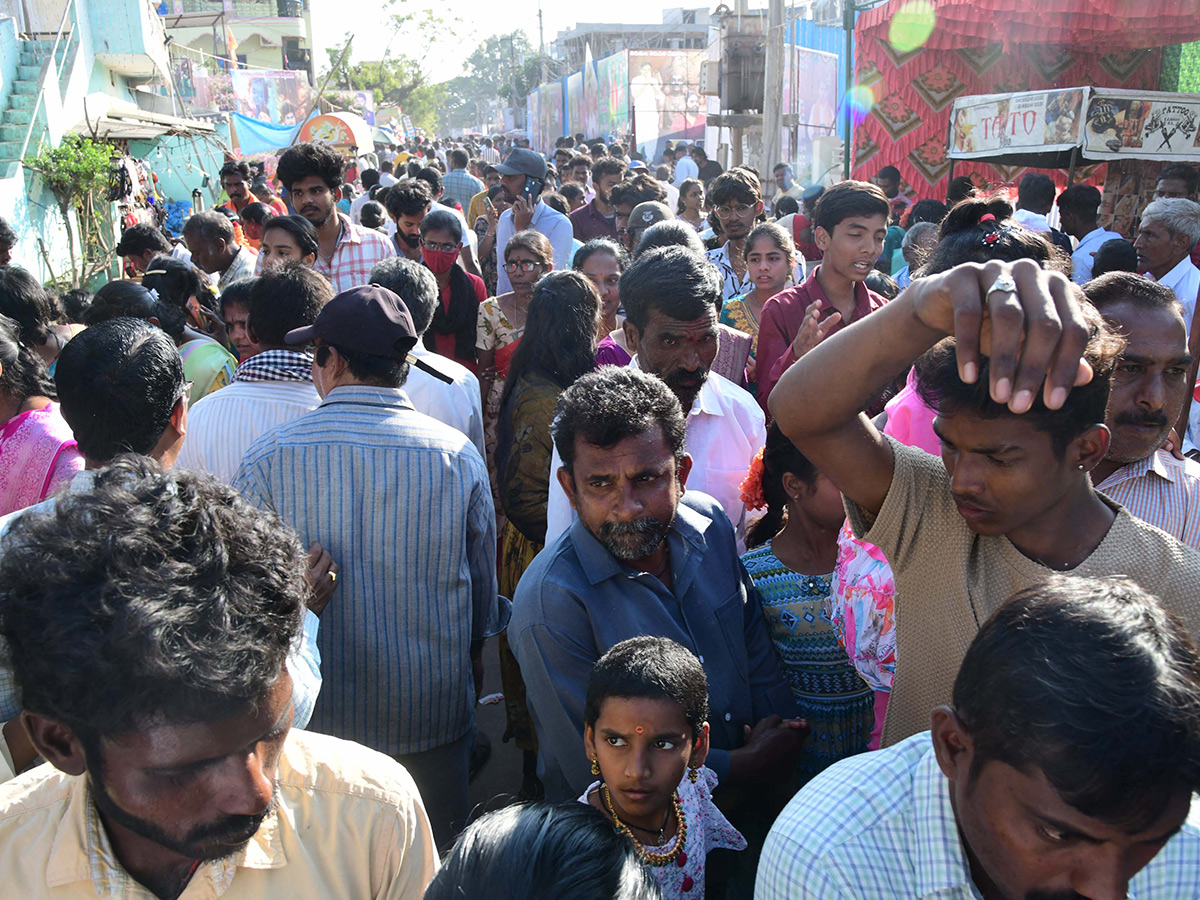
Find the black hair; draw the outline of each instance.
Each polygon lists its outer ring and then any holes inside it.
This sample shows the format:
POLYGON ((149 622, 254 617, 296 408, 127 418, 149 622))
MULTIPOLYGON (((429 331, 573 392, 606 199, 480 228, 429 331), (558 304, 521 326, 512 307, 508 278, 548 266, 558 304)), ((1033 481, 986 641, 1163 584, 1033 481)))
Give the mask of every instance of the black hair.
POLYGON ((685 222, 674 220, 664 220, 653 224, 644 230, 635 248, 634 257, 638 258, 649 250, 668 247, 682 247, 701 255, 705 252, 704 245, 693 228, 685 222))
POLYGON ((223 179, 228 175, 237 177, 249 184, 251 180, 251 173, 249 165, 244 160, 227 160, 221 167, 218 174, 218 179, 223 179))
POLYGON ((221 293, 219 300, 219 309, 224 316, 229 305, 234 304, 239 305, 249 310, 249 299, 258 278, 254 276, 238 278, 227 284, 221 293))
POLYGON ((581 200, 584 196, 584 191, 577 183, 571 182, 566 182, 560 186, 558 193, 569 202, 575 200, 581 200))
POLYGON ((598 154, 602 156, 607 155, 608 150, 607 146, 601 141, 594 141, 589 148, 589 152, 594 155, 598 154))
POLYGON ((716 267, 692 250, 675 246, 650 250, 642 254, 623 275, 619 287, 620 300, 626 311, 627 320, 643 334, 653 308, 670 318, 685 322, 693 321, 713 312, 722 294, 721 277, 716 267))
POLYGON ((837 225, 848 218, 882 216, 887 220, 891 212, 890 202, 880 187, 868 182, 846 180, 825 190, 817 202, 812 214, 813 229, 820 227, 832 235, 837 225))
POLYGON ((58 305, 68 323, 83 324, 85 315, 93 296, 91 292, 83 288, 75 288, 66 291, 58 296, 58 305))
POLYGON ((1094 254, 1092 273, 1095 278, 1107 273, 1116 271, 1137 272, 1138 268, 1137 254, 1131 242, 1121 238, 1116 238, 1104 241, 1094 254))
POLYGON ((1038 173, 1028 173, 1023 176, 1018 184, 1018 201, 1021 208, 1036 212, 1047 212, 1052 206, 1055 199, 1055 186, 1053 181, 1049 176, 1038 173))
POLYGON ((1083 293, 1087 300, 1102 314, 1107 307, 1125 302, 1129 303, 1141 310, 1164 309, 1181 313, 1182 307, 1171 289, 1146 277, 1130 272, 1110 272, 1093 279, 1083 286, 1083 293))
POLYGON ((550 192, 541 194, 541 201, 550 208, 564 215, 569 215, 570 209, 566 199, 560 192, 550 192))
POLYGON ((584 710, 585 725, 594 727, 599 717, 604 701, 610 698, 640 698, 671 701, 680 706, 692 731, 693 740, 701 734, 709 715, 707 679, 702 665, 694 653, 680 644, 666 637, 640 636, 621 641, 605 652, 593 666, 588 681, 584 710))
POLYGON ((273 514, 254 507, 230 486, 180 470, 165 473, 151 460, 131 457, 96 475, 92 490, 62 495, 52 512, 23 514, 7 531, 0 573, 0 631, 24 710, 54 719, 70 728, 87 747, 99 748, 99 737, 129 734, 157 722, 214 722, 260 705, 280 676, 291 644, 299 632, 306 593, 304 556, 296 536, 273 514))
POLYGON ((301 256, 318 253, 319 244, 315 228, 307 219, 298 215, 287 215, 283 216, 275 216, 267 220, 263 227, 264 236, 267 230, 276 229, 287 232, 295 242, 300 250, 301 256))
POLYGON ((231 220, 225 215, 214 210, 206 210, 195 214, 188 218, 183 227, 184 234, 195 234, 208 244, 221 239, 228 245, 233 245, 235 234, 231 220))
MULTIPOLYGON (((1051 410, 1045 407, 1042 390, 1037 390, 1032 408, 1019 417, 1049 435, 1056 456, 1061 459, 1071 441, 1087 429, 1104 423, 1112 375, 1125 342, 1107 326, 1098 312, 1089 304, 1080 304, 1090 332, 1090 338, 1083 355, 1094 371, 1090 383, 1072 388, 1061 410, 1051 410)), ((924 402, 943 416, 964 412, 985 419, 1015 416, 1005 404, 996 403, 989 394, 988 357, 980 355, 978 379, 970 384, 962 381, 958 372, 953 338, 945 338, 914 363, 918 392, 924 402)))
POLYGON ((975 195, 976 191, 974 183, 970 176, 964 175, 956 177, 950 181, 947 191, 947 205, 952 207, 963 200, 969 199, 975 195))
POLYGON ((884 297, 889 300, 894 299, 899 295, 901 289, 895 280, 888 275, 877 270, 872 270, 865 279, 865 284, 869 290, 884 297))
POLYGON ((248 328, 255 343, 268 348, 286 348, 285 337, 289 331, 312 325, 322 308, 335 294, 328 280, 300 261, 287 261, 256 278, 247 303, 248 315, 248 328))
POLYGON ((770 540, 782 530, 787 520, 787 505, 789 498, 783 484, 784 473, 791 473, 810 487, 815 483, 819 474, 816 468, 782 431, 775 422, 768 427, 763 456, 763 466, 761 480, 763 496, 767 503, 767 509, 762 517, 753 522, 746 534, 746 547, 750 549, 760 546, 770 540))
POLYGON ((1097 224, 1098 220, 1099 208, 1101 201, 1101 194, 1094 186, 1082 184, 1077 184, 1069 187, 1060 194, 1057 201, 1060 213, 1072 213, 1087 223, 1097 224))
POLYGON ((256 201, 248 204, 241 210, 239 214, 242 219, 261 225, 263 225, 271 218, 275 215, 271 208, 267 205, 261 202, 256 201))
POLYGON ((463 230, 462 221, 453 211, 443 208, 433 210, 423 218, 419 226, 419 232, 422 237, 430 231, 447 231, 458 243, 463 241, 463 230))
POLYGON ((0 313, 0 392, 15 400, 21 401, 40 396, 55 400, 57 396, 54 382, 48 375, 41 357, 28 345, 21 340, 19 324, 14 320, 0 313))
POLYGON ((122 234, 118 243, 114 249, 114 253, 118 256, 124 256, 144 253, 150 251, 157 253, 171 253, 172 245, 160 229, 153 225, 145 223, 138 223, 128 227, 122 234))
POLYGON ((452 168, 462 169, 466 169, 470 161, 469 154, 464 150, 455 148, 450 151, 447 156, 452 168))
POLYGON ((22 267, 11 265, 0 269, 0 315, 4 315, 15 321, 19 327, 21 341, 28 344, 43 345, 49 340, 51 327, 59 317, 56 300, 31 273, 22 267))
POLYGON ((276 176, 289 192, 296 182, 312 176, 320 177, 331 191, 336 191, 343 181, 345 168, 341 155, 329 144, 323 142, 307 143, 296 144, 286 149, 279 158, 276 176))
POLYGON ((391 216, 398 218, 403 215, 417 215, 425 212, 432 202, 433 196, 427 183, 419 180, 411 180, 395 185, 388 193, 385 199, 386 209, 391 216))
POLYGON ((11 247, 16 244, 18 239, 16 233, 5 219, 0 216, 0 246, 11 247))
POLYGON ((1193 793, 1200 785, 1200 658, 1183 625, 1153 597, 1127 578, 1056 577, 1014 595, 985 622, 966 652, 953 688, 953 705, 973 744, 972 780, 987 762, 998 761, 1032 776, 1040 771, 1064 802, 1083 814, 1135 830, 1154 822, 1175 793, 1193 793))
POLYGON ((627 178, 612 189, 611 201, 614 205, 619 204, 627 204, 633 207, 643 202, 654 201, 663 203, 668 193, 662 183, 645 173, 639 173, 631 178, 627 178))
POLYGON ((762 198, 761 180, 745 167, 735 167, 717 176, 711 183, 708 190, 708 197, 713 207, 742 202, 752 204, 759 202, 762 198))
POLYGON ((1184 163, 1175 163, 1167 166, 1159 172, 1156 178, 1156 183, 1165 179, 1178 179, 1183 181, 1186 192, 1189 198, 1195 196, 1200 178, 1200 174, 1194 167, 1184 163))
POLYGON ((595 346, 597 322, 601 303, 595 285, 579 272, 567 270, 547 273, 535 283, 528 311, 524 332, 510 363, 503 390, 501 419, 504 419, 503 407, 519 380, 530 375, 538 375, 565 389, 582 375, 595 369, 595 346))
POLYGON ((485 897, 494 900, 660 900, 661 892, 650 871, 641 864, 631 841, 619 834, 604 814, 588 804, 574 802, 517 804, 484 815, 465 829, 425 891, 424 900, 457 900, 485 897))
POLYGON ((660 429, 677 462, 685 455, 686 423, 679 399, 659 377, 629 367, 603 366, 596 371, 583 375, 560 395, 551 429, 555 446, 564 465, 570 473, 573 469, 576 438, 603 449, 610 449, 626 438, 642 435, 655 428, 660 429))
POLYGON ((123 453, 149 454, 159 441, 182 394, 184 378, 181 356, 168 335, 142 319, 122 316, 90 326, 64 347, 59 357, 56 374, 63 416, 71 427, 81 453, 91 461, 106 462, 123 453))
POLYGON ((945 203, 932 199, 922 199, 913 204, 908 213, 906 224, 906 228, 910 228, 918 223, 925 222, 940 224, 947 216, 949 209, 945 203))
POLYGON ((157 303, 148 288, 131 281, 112 281, 101 287, 95 295, 87 313, 84 324, 90 327, 115 318, 126 316, 145 320, 157 316, 157 303))
POLYGON ((373 187, 379 184, 381 179, 381 174, 380 170, 372 167, 365 169, 360 173, 359 177, 364 191, 368 191, 373 187))
POLYGON ((394 170, 394 163, 390 160, 385 160, 380 163, 380 170, 381 174, 392 174, 394 170))
POLYGON ((195 267, 180 260, 168 257, 155 257, 143 275, 142 286, 157 291, 160 310, 157 314, 164 330, 178 341, 183 339, 186 322, 186 309, 189 298, 195 297, 202 302, 209 302, 213 296, 207 281, 195 267))
POLYGON ((624 248, 613 240, 606 238, 596 238, 586 242, 575 253, 572 262, 572 269, 581 272, 587 260, 593 255, 599 253, 610 255, 617 261, 618 269, 623 273, 629 263, 629 258, 624 248))
MULTIPOLYGON (((603 156, 594 162, 590 162, 590 167, 593 184, 597 183, 604 175, 624 175, 627 169, 626 163, 622 160, 607 156, 603 156)), ((575 164, 573 160, 572 167, 575 164)))
POLYGON ((421 336, 428 330, 440 299, 436 278, 426 266, 404 257, 394 256, 386 259, 375 265, 369 276, 369 283, 384 287, 399 296, 409 311, 417 335, 421 336))
MULTIPOLYGON (((369 384, 377 384, 391 388, 403 387, 409 372, 409 365, 407 361, 365 353, 333 345, 338 352, 346 361, 351 374, 359 381, 369 384)), ((323 345, 316 346, 315 357, 318 366, 327 365, 331 345, 323 345)))
POLYGON ((364 204, 360 209, 359 215, 361 224, 368 229, 378 229, 384 226, 387 220, 387 216, 383 205, 376 201, 372 200, 364 204))
POLYGON ((938 241, 920 270, 922 276, 937 274, 967 262, 984 262, 995 260, 1010 262, 1019 259, 1033 259, 1043 268, 1063 272, 1070 271, 1070 259, 1044 237, 1023 227, 1011 220, 1013 210, 1007 201, 999 198, 988 199, 980 197, 962 201, 953 208, 941 224, 938 241))
POLYGON ((431 166, 426 166, 418 171, 415 176, 416 179, 424 182, 430 187, 432 196, 437 197, 443 192, 444 186, 442 176, 439 170, 431 166))
POLYGON ((506 261, 511 253, 517 249, 524 249, 539 259, 542 264, 552 269, 554 263, 552 246, 547 238, 542 234, 532 229, 527 229, 513 235, 503 249, 503 257, 506 261))
POLYGON ((795 214, 799 212, 799 201, 793 197, 786 195, 777 200, 774 205, 774 214, 777 219, 787 215, 795 214))

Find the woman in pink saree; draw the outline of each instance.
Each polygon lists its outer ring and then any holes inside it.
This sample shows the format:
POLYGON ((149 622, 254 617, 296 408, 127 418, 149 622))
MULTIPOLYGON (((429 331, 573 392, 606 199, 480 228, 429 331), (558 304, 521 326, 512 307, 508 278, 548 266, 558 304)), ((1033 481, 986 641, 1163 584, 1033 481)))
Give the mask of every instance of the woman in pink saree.
POLYGON ((54 386, 35 351, 19 341, 16 321, 0 315, 0 516, 39 503, 71 480, 84 466, 84 460, 56 403, 54 386))

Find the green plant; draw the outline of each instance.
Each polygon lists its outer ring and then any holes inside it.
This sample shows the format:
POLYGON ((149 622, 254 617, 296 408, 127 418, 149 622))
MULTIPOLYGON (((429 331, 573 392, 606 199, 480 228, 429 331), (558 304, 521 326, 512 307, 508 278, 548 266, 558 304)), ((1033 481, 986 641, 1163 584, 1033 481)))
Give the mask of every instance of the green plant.
POLYGON ((58 147, 42 147, 37 155, 24 160, 25 167, 37 174, 54 196, 66 227, 72 267, 72 282, 75 287, 81 287, 97 272, 107 267, 113 250, 111 234, 107 234, 99 210, 104 208, 102 193, 107 186, 114 150, 113 146, 69 133, 58 147), (80 263, 70 222, 70 211, 74 208, 78 218, 83 259, 80 263))

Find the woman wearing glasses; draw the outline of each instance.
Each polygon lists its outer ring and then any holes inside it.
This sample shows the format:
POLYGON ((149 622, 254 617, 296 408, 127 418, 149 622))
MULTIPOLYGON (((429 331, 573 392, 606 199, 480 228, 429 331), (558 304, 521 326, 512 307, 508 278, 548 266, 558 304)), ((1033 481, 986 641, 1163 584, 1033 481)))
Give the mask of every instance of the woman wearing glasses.
POLYGON ((476 372, 475 339, 479 308, 486 298, 486 288, 481 278, 464 270, 459 262, 459 252, 463 245, 463 230, 461 220, 449 210, 435 209, 422 219, 419 227, 421 252, 424 263, 434 274, 440 290, 441 301, 437 306, 430 326, 424 336, 425 345, 429 350, 450 358, 476 372))

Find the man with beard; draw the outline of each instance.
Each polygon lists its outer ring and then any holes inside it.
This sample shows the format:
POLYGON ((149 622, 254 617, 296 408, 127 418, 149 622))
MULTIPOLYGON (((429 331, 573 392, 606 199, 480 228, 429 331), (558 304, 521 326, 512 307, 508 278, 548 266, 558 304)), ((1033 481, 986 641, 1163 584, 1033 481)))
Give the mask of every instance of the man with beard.
POLYGON ((0 571, 0 628, 21 693, 23 723, 38 753, 50 762, 0 786, 0 863, 6 896, 84 898, 141 896, 238 900, 270 896, 418 900, 438 865, 433 836, 413 780, 398 763, 354 743, 293 730, 292 684, 283 662, 299 631, 305 602, 304 557, 295 535, 272 514, 258 511, 227 486, 183 472, 164 472, 150 460, 129 457, 96 476, 91 491, 60 496, 54 514, 28 513, 11 526, 0 571))
MULTIPOLYGON (((624 161, 605 156, 591 165, 592 184, 595 194, 592 200, 573 212, 570 217, 575 238, 584 242, 597 238, 617 239, 615 220, 616 213, 612 200, 611 192, 621 181, 626 171, 624 161)), ((586 175, 581 186, 586 188, 586 175)))
POLYGON ((310 222, 318 233, 318 252, 314 270, 328 278, 337 294, 368 282, 371 270, 379 262, 395 254, 388 237, 353 223, 350 218, 336 209, 344 179, 344 164, 341 157, 330 145, 323 143, 298 143, 285 150, 278 161, 277 176, 287 191, 294 210, 310 222))
POLYGON ((755 895, 758 900, 966 900, 1102 900, 1194 897, 1200 878, 1200 831, 1189 809, 1200 778, 1200 658, 1183 627, 1158 601, 1126 579, 1055 578, 1015 595, 982 625, 959 668, 949 705, 938 706, 924 721, 928 729, 892 748, 843 760, 821 773, 792 799, 766 838, 755 895))
POLYGON ((248 164, 240 160, 230 160, 223 165, 218 173, 221 186, 230 200, 222 205, 238 214, 247 205, 257 199, 250 194, 251 171, 248 164))
POLYGON ((627 178, 615 186, 610 193, 610 199, 614 212, 614 224, 617 241, 625 248, 627 253, 632 254, 635 248, 635 243, 629 231, 629 220, 635 206, 648 202, 665 202, 666 192, 664 186, 646 172, 642 171, 627 178))
POLYGON ((420 223, 428 213, 432 205, 432 195, 425 181, 412 179, 390 188, 385 198, 385 209, 397 228, 392 240, 398 256, 402 256, 416 262, 422 262, 422 254, 420 244, 420 223))
POLYGON ((712 706, 709 765, 724 785, 786 779, 800 754, 807 728, 795 715, 795 706, 770 644, 757 594, 738 557, 735 536, 728 519, 710 496, 683 487, 697 469, 684 448, 686 422, 677 397, 660 379, 630 367, 606 366, 577 380, 560 398, 552 433, 562 464, 555 477, 580 517, 560 539, 548 543, 527 569, 516 590, 508 636, 527 686, 527 696, 539 739, 539 771, 549 801, 576 798, 592 780, 583 744, 584 702, 589 673, 596 660, 619 641, 639 635, 670 637, 697 654, 707 673, 712 706))
MULTIPOLYGON (((717 302, 720 295, 719 275, 699 254, 680 246, 646 250, 620 278, 619 295, 627 317, 623 326, 626 342, 633 354, 632 367, 657 375, 669 386, 686 412, 687 449, 694 464, 689 486, 714 498, 741 535, 745 512, 740 486, 751 463, 766 441, 765 415, 748 392, 711 370, 718 348, 717 302)), ((552 478, 548 502, 547 545, 571 526, 572 516, 565 488, 552 478)), ((557 472, 563 461, 552 456, 551 471, 557 472)))
POLYGON ((1084 287, 1084 294, 1112 329, 1125 336, 1126 344, 1114 371, 1105 422, 1111 435, 1107 456, 1091 471, 1096 488, 1140 518, 1161 529, 1192 548, 1200 551, 1200 462, 1178 459, 1162 448, 1182 408, 1188 389, 1188 372, 1191 360, 1181 306, 1169 288, 1133 273, 1113 272, 1095 279, 1084 287))
POLYGON ((544 235, 552 246, 555 270, 566 269, 574 252, 573 231, 570 218, 542 202, 541 195, 547 179, 546 161, 537 153, 529 149, 519 148, 511 151, 505 161, 496 167, 500 174, 504 197, 512 205, 499 216, 495 248, 497 267, 497 294, 507 293, 512 289, 503 260, 508 242, 515 233, 531 229, 544 235))

